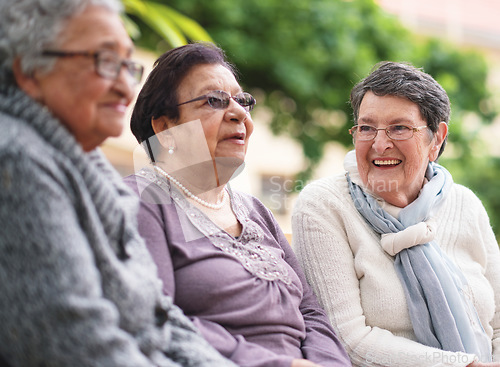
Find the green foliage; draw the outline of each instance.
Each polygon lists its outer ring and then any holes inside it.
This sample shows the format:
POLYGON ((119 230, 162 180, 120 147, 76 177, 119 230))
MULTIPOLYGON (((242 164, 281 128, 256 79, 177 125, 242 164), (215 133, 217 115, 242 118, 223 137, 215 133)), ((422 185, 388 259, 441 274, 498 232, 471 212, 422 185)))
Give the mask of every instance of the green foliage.
POLYGON ((139 46, 144 46, 155 51, 158 51, 157 43, 161 40, 165 42, 168 48, 178 47, 187 43, 189 39, 194 39, 206 41, 213 41, 209 35, 197 22, 168 6, 153 1, 131 0, 122 0, 127 14, 125 23, 129 32, 139 46))
MULTIPOLYGON (((481 106, 487 106, 489 95, 486 87, 487 67, 482 57, 476 53, 460 51, 450 45, 438 40, 422 40, 411 34, 396 18, 385 13, 371 0, 247 0, 243 2, 231 0, 215 0, 203 2, 192 0, 170 0, 168 5, 198 21, 227 53, 229 58, 241 71, 241 82, 249 89, 257 88, 264 91, 265 100, 258 100, 259 105, 265 105, 275 113, 271 128, 276 133, 286 133, 301 143, 309 163, 309 167, 297 167, 312 174, 315 164, 322 158, 324 145, 333 140, 348 146, 352 143, 347 130, 352 124, 351 118, 352 112, 348 103, 350 89, 363 77, 367 75, 376 63, 384 60, 407 61, 423 68, 437 79, 449 93, 453 106, 453 113, 451 142, 462 147, 454 151, 464 155, 470 154, 467 147, 469 138, 461 132, 461 120, 464 114, 474 111, 485 122, 490 122, 494 114, 481 106), (318 111, 334 111, 343 113, 318 113, 318 111)), ((189 40, 199 40, 195 36, 189 40)))

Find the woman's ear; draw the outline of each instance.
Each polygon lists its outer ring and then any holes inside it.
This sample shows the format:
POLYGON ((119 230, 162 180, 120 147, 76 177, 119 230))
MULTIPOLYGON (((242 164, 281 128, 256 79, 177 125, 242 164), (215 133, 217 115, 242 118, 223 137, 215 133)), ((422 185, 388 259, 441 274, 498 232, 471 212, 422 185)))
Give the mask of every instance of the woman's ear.
POLYGON ((169 154, 172 155, 177 148, 175 140, 171 133, 168 129, 173 126, 172 121, 165 116, 161 116, 161 117, 151 120, 152 127, 158 140, 163 147, 167 149, 169 154))
POLYGON ((20 89, 24 91, 28 95, 35 100, 40 101, 42 97, 41 89, 39 87, 38 82, 34 76, 25 74, 22 70, 20 59, 16 58, 14 61, 12 68, 15 80, 20 89))
POLYGON ((437 132, 434 135, 433 141, 433 145, 429 153, 429 160, 433 162, 433 161, 437 160, 441 147, 447 136, 448 132, 448 125, 444 122, 440 122, 438 128, 437 132))
POLYGON ((156 135, 163 131, 173 126, 171 119, 170 119, 165 116, 161 116, 157 118, 152 118, 151 121, 152 128, 156 135))

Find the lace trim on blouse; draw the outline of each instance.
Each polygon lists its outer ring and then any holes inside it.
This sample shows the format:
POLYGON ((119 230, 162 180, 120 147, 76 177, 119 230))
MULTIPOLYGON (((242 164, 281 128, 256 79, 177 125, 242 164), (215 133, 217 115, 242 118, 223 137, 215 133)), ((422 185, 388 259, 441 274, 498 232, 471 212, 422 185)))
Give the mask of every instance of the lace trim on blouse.
POLYGON ((263 244, 264 234, 262 229, 254 222, 249 217, 249 211, 247 207, 243 205, 241 198, 237 193, 233 193, 228 185, 228 191, 231 201, 232 208, 238 220, 242 226, 242 233, 238 238, 234 238, 215 224, 200 210, 191 204, 182 193, 165 178, 148 169, 142 169, 137 175, 145 178, 152 182, 164 190, 185 213, 193 225, 216 247, 224 252, 233 256, 242 264, 245 269, 258 278, 269 281, 279 280, 288 285, 292 283, 287 267, 263 244))

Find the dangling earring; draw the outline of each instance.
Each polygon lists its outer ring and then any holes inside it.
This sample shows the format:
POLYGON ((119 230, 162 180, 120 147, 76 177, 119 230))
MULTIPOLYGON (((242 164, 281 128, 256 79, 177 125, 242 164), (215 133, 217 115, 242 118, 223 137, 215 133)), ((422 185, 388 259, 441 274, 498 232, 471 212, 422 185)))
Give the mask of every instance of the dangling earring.
POLYGON ((168 150, 167 150, 169 155, 173 155, 175 150, 176 150, 176 146, 174 137, 170 134, 167 134, 166 137, 166 145, 168 150))

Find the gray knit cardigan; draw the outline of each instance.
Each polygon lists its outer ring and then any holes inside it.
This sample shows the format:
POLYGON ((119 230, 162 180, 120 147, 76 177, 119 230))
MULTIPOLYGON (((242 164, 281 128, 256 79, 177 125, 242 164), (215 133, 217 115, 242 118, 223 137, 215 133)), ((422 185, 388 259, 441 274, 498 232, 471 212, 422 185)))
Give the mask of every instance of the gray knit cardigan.
POLYGON ((72 136, 51 114, 16 87, 9 72, 0 69, 0 357, 11 366, 118 366, 122 367, 161 366, 235 366, 220 355, 200 336, 187 318, 162 293, 155 266, 136 229, 135 218, 138 200, 122 183, 120 178, 98 150, 86 154, 72 136))

